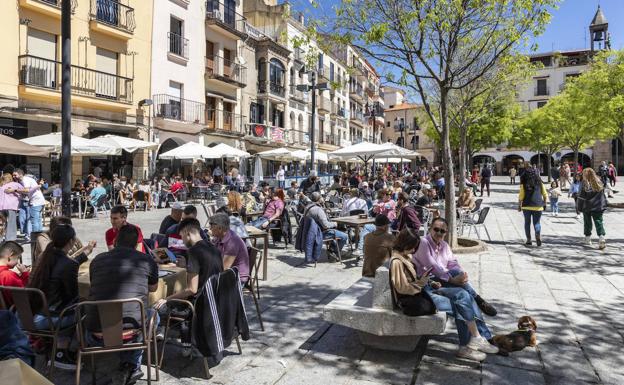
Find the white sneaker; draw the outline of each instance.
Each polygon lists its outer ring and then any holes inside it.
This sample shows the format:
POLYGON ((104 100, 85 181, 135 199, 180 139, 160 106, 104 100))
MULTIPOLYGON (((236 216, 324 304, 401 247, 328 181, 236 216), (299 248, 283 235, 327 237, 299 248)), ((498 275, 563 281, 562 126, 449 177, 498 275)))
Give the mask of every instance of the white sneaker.
POLYGON ((472 349, 467 346, 460 346, 460 347, 456 354, 457 357, 480 362, 485 360, 487 356, 485 355, 487 354, 472 349))
POLYGON ((600 236, 599 239, 599 250, 600 248, 602 250, 606 248, 606 243, 605 238, 604 236, 600 236))
POLYGON ((485 339, 482 337, 472 337, 467 347, 473 350, 476 350, 485 353, 491 354, 495 354, 499 352, 499 348, 491 344, 485 339))
POLYGON ((578 219, 582 218, 581 217, 580 214, 577 214, 575 218, 578 219))
POLYGON ((584 245, 589 246, 593 245, 592 244, 591 237, 589 236, 585 236, 584 243, 584 245))
POLYGON ((555 212, 554 215, 556 217, 558 217, 558 213, 555 212))

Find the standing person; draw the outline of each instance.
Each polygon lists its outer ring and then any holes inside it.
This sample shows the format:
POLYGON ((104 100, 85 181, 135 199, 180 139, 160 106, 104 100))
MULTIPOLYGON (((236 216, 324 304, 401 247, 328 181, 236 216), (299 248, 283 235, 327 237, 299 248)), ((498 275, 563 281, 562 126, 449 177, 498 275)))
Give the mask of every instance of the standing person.
POLYGON ((532 220, 535 233, 535 237, 537 246, 541 246, 541 226, 540 221, 543 210, 545 211, 548 194, 542 181, 533 168, 529 167, 522 176, 519 195, 519 204, 518 211, 523 212, 525 221, 524 226, 527 240, 525 245, 529 246, 532 244, 531 237, 531 220, 532 220))
POLYGON ((5 240, 9 241, 13 241, 17 239, 17 216, 19 211, 20 197, 18 191, 24 187, 13 180, 12 174, 4 173, 0 183, 0 210, 6 218, 7 222, 6 229, 5 240))
POLYGON ((315 170, 310 171, 309 177, 302 181, 299 188, 299 191, 305 193, 303 194, 307 196, 315 192, 320 192, 321 189, 317 174, 315 170))
POLYGON ((283 189, 285 189, 285 171, 283 165, 280 165, 278 170, 276 174, 276 178, 278 182, 278 188, 283 189))
POLYGON ((490 179, 492 175, 492 172, 489 166, 490 165, 485 164, 481 171, 481 197, 483 197, 485 190, 485 188, 487 188, 487 192, 488 198, 490 195, 490 179))
POLYGON ((562 194, 561 190, 558 186, 556 181, 552 181, 551 186, 551 187, 548 192, 550 200, 551 212, 553 216, 557 217, 559 213, 559 199, 562 194))
POLYGON ((578 193, 580 192, 581 184, 581 180, 582 178, 580 174, 576 174, 574 179, 570 186, 570 188, 568 192, 568 198, 572 197, 574 199, 576 215, 576 219, 580 219, 580 212, 579 212, 577 200, 578 200, 578 193))
POLYGON ((602 161, 598 171, 598 174, 602 183, 604 187, 608 187, 609 169, 606 162, 602 161))
POLYGON ((609 176, 608 174, 610 185, 611 187, 615 187, 617 180, 617 171, 613 163, 614 162, 609 162, 608 169, 609 167, 609 176))
MULTIPOLYGON (((20 169, 16 169, 12 176, 20 182, 24 188, 21 192, 28 195, 29 206, 28 211, 29 212, 28 221, 30 224, 32 232, 41 232, 43 228, 42 225, 42 214, 43 208, 46 202, 39 184, 32 175, 24 175, 24 171, 20 169)), ((30 234, 26 234, 28 240, 30 238, 30 234)))
POLYGON ((590 168, 586 168, 582 173, 582 178, 581 187, 578 196, 578 210, 583 213, 585 242, 584 243, 589 246, 592 244, 591 240, 592 228, 592 219, 595 225, 597 234, 599 237, 599 249, 603 250, 606 246, 605 235, 606 235, 603 222, 603 213, 606 209, 607 205, 607 201, 604 192, 604 186, 596 174, 594 170, 590 168))
POLYGON ((515 167, 513 165, 509 171, 510 180, 510 184, 515 185, 516 183, 516 179, 517 171, 515 167))
MULTIPOLYGON (((479 183, 479 170, 477 166, 474 166, 471 173, 471 177, 470 179, 472 183, 477 184, 479 183)), ((424 173, 426 174, 426 170, 424 173)))

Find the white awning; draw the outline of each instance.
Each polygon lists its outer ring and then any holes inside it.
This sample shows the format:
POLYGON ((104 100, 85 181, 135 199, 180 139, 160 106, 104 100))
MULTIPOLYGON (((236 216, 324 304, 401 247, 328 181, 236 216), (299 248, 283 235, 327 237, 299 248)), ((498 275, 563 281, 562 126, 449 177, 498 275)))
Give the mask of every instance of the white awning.
POLYGON ((201 145, 195 142, 187 142, 187 143, 159 155, 159 159, 221 159, 221 154, 213 149, 206 146, 201 145))
POLYGON ((124 150, 128 152, 132 153, 140 149, 153 150, 158 148, 159 144, 157 143, 131 138, 114 135, 106 135, 98 137, 91 140, 107 145, 114 147, 120 150, 124 150))
MULTIPOLYGON (((121 155, 121 149, 102 143, 98 142, 94 140, 71 135, 71 154, 74 155, 84 156, 121 155)), ((21 141, 28 144, 39 147, 48 151, 53 152, 60 153, 62 146, 61 133, 57 132, 23 139, 21 141)))

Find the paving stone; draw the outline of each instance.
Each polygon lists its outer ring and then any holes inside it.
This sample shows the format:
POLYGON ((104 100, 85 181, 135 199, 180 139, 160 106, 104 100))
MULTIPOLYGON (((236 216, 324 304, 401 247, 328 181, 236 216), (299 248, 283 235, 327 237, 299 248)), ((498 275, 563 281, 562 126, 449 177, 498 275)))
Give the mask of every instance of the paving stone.
POLYGON ((472 369, 461 366, 445 365, 439 365, 427 363, 423 363, 418 370, 415 385, 432 385, 451 384, 474 385, 481 385, 481 374, 480 369, 472 369))
POLYGON ((539 385, 546 384, 543 374, 538 371, 531 371, 514 368, 506 366, 495 365, 487 363, 483 365, 482 372, 482 380, 481 385, 539 385))
POLYGON ((575 344, 561 344, 541 343, 539 348, 545 367, 545 373, 550 376, 555 377, 576 379, 581 381, 598 382, 598 377, 596 376, 592 367, 585 357, 580 347, 575 344))

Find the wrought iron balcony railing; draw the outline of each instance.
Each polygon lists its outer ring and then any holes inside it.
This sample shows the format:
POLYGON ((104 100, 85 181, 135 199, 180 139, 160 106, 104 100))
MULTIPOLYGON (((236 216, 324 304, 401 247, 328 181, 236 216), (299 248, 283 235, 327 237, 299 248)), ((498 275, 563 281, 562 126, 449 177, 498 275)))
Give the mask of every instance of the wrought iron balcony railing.
POLYGON ((132 34, 136 26, 134 14, 134 9, 115 0, 91 0, 91 8, 90 15, 91 19, 119 29, 132 34))

